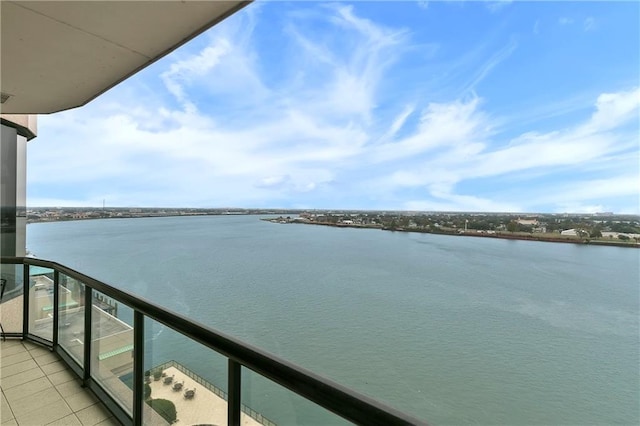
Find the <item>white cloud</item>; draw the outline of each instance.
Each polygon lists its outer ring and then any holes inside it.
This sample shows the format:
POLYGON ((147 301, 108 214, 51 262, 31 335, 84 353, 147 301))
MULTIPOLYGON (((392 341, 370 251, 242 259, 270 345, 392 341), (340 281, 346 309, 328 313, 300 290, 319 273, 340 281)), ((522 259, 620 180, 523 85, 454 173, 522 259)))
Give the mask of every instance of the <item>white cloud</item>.
POLYGON ((480 67, 478 69, 470 82, 463 88, 463 93, 469 92, 473 92, 479 84, 481 82, 489 75, 494 68, 511 56, 518 46, 518 44, 515 38, 512 36, 507 44, 493 55, 480 67))
POLYGON ((589 133, 599 132, 609 130, 617 127, 633 118, 637 118, 640 105, 640 87, 623 92, 613 93, 604 93, 599 96, 596 103, 596 111, 592 116, 590 121, 586 123, 584 127, 580 129, 580 132, 589 133))
POLYGON ((161 76, 169 92, 175 96, 183 105, 184 109, 191 110, 195 109, 194 105, 188 101, 183 86, 195 77, 200 77, 205 76, 210 73, 213 68, 220 63, 221 59, 231 51, 230 43, 225 39, 218 39, 215 44, 207 47, 197 55, 176 62, 172 64, 168 71, 164 72, 161 76))
POLYGON ((392 123, 387 132, 381 137, 381 141, 387 141, 395 137, 399 130, 402 129, 410 115, 415 111, 415 105, 407 105, 404 109, 395 119, 392 123))
POLYGON ((591 17, 587 17, 583 22, 583 25, 584 31, 591 31, 595 29, 596 27, 596 22, 595 18, 591 17))
POLYGON ((569 25, 573 23, 575 21, 571 18, 566 17, 562 17, 558 19, 558 23, 561 25, 569 25))
POLYGON ((538 35, 540 32, 540 20, 536 20, 533 27, 533 34, 538 35))
POLYGON ((512 4, 513 0, 500 0, 496 1, 487 1, 485 4, 488 9, 493 13, 499 12, 500 11, 511 4, 512 4))
POLYGON ((491 126, 482 113, 477 110, 481 99, 476 97, 466 101, 457 101, 446 104, 430 103, 423 112, 416 130, 410 135, 399 140, 385 143, 372 149, 372 154, 374 162, 384 162, 419 155, 443 146, 462 146, 467 147, 472 146, 477 147, 473 142, 483 140, 490 132, 491 126))
POLYGON ((476 211, 489 212, 518 212, 522 210, 519 206, 513 203, 504 203, 472 196, 456 195, 440 195, 430 194, 436 199, 428 200, 419 200, 409 201, 404 204, 405 209, 411 211, 447 211, 472 212, 476 211))
MULTIPOLYGON (((368 199, 381 205, 419 210, 521 211, 542 206, 608 206, 602 200, 632 196, 633 165, 626 161, 624 170, 613 171, 637 144, 636 126, 640 101, 640 88, 599 95, 593 104, 593 114, 544 131, 529 128, 523 116, 495 117, 488 109, 491 99, 474 94, 483 81, 519 47, 514 37, 495 50, 487 41, 450 69, 466 82, 464 96, 419 91, 419 78, 411 83, 409 96, 385 86, 402 55, 416 52, 407 29, 388 27, 360 17, 352 6, 321 5, 322 14, 294 14, 283 23, 288 54, 278 58, 278 73, 267 77, 261 70, 265 65, 252 34, 257 25, 257 11, 235 23, 205 35, 195 51, 180 51, 169 57, 159 79, 150 78, 170 96, 156 96, 143 83, 100 100, 78 110, 40 118, 40 137, 29 145, 30 156, 29 183, 33 188, 69 184, 85 194, 63 197, 38 191, 29 193, 29 204, 94 205, 106 198, 111 205, 242 206, 307 205, 319 207, 364 207, 368 199), (529 181, 570 170, 581 173, 567 183, 524 194, 519 188, 529 181), (516 123, 517 133, 507 136, 496 123, 516 123), (489 182, 489 191, 472 188, 476 181, 489 182), (305 31, 311 20, 325 31, 305 31), (579 190, 584 183, 590 190, 579 190)), ((532 104, 526 114, 549 115, 532 104)), ((584 107, 584 99, 571 103, 571 113, 584 107)))
POLYGON ((299 99, 308 98, 303 108, 309 113, 326 116, 328 111, 337 116, 354 116, 367 120, 371 119, 371 112, 376 106, 375 99, 380 81, 385 71, 392 65, 402 52, 402 45, 406 41, 407 31, 403 29, 392 29, 377 25, 369 20, 358 17, 351 6, 327 6, 333 13, 329 15, 328 22, 333 28, 336 35, 317 41, 304 37, 294 24, 289 24, 286 29, 294 37, 294 41, 302 48, 301 57, 290 66, 296 69, 312 70, 300 76, 304 83, 302 93, 296 94, 299 99), (320 82, 311 79, 318 74, 322 76, 320 82), (335 52, 344 52, 337 56, 335 52))
POLYGON ((552 203, 560 206, 571 205, 576 205, 597 200, 601 201, 622 196, 633 196, 640 197, 640 174, 635 174, 623 175, 611 177, 604 179, 589 179, 572 183, 559 185, 555 193, 542 196, 542 200, 538 201, 540 203, 552 203))
MULTIPOLYGON (((595 164, 612 153, 623 152, 637 145, 637 137, 611 131, 636 118, 640 109, 639 89, 599 96, 595 106, 596 112, 585 122, 573 127, 545 133, 526 133, 512 139, 505 146, 490 148, 496 145, 485 142, 491 137, 490 127, 486 117, 476 110, 479 103, 477 99, 467 104, 456 103, 431 109, 431 122, 436 125, 425 132, 425 139, 433 138, 437 141, 438 129, 447 136, 454 135, 444 146, 444 151, 428 157, 410 170, 395 171, 383 177, 376 178, 375 185, 389 191, 401 187, 426 187, 425 196, 432 198, 424 205, 432 205, 440 199, 446 199, 449 211, 462 209, 504 211, 510 209, 516 211, 522 210, 525 206, 537 206, 551 203, 556 205, 608 198, 637 195, 640 182, 638 172, 625 177, 588 181, 580 181, 569 188, 559 186, 544 189, 545 195, 539 197, 540 201, 523 200, 521 205, 510 203, 496 203, 473 196, 456 195, 453 190, 458 183, 484 178, 491 178, 503 175, 516 175, 533 170, 558 170, 582 167, 595 164), (453 129, 462 130, 458 134, 453 129)), ((387 156, 382 155, 380 159, 388 161, 404 156, 414 156, 435 146, 427 144, 419 145, 414 143, 415 135, 404 142, 397 142, 397 150, 390 150, 391 144, 385 145, 387 156)), ((416 200, 412 206, 418 206, 420 201, 416 200)))

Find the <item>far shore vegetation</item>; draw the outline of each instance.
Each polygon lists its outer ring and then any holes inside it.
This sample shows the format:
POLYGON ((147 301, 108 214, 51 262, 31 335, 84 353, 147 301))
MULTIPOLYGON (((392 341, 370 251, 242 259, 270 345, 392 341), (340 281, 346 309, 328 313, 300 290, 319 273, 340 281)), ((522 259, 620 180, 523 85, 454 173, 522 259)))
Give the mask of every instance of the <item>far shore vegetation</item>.
POLYGON ((246 208, 135 208, 113 207, 106 208, 66 207, 39 207, 26 209, 25 215, 28 223, 67 221, 95 219, 113 219, 178 216, 233 215, 254 215, 269 216, 263 220, 279 223, 297 223, 338 227, 369 228, 402 232, 412 232, 497 238, 602 245, 611 245, 640 248, 640 216, 609 213, 578 214, 562 213, 493 213, 471 212, 423 212, 389 211, 325 210, 246 208))
POLYGON ((381 212, 337 213, 315 213, 303 212, 298 217, 286 216, 264 219, 276 223, 295 223, 341 227, 370 228, 390 231, 409 232, 525 240, 600 245, 610 245, 640 248, 640 217, 628 215, 600 214, 585 214, 581 215, 561 214, 451 213, 385 213, 381 212))

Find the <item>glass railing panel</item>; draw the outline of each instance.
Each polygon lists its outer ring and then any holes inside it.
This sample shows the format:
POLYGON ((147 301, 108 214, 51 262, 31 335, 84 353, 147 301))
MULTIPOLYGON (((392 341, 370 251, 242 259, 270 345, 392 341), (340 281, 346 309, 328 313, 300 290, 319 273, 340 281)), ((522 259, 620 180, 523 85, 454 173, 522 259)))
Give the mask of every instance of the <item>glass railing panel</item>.
POLYGON ((23 271, 23 265, 2 264, 0 271, 0 292, 2 296, 0 299, 0 322, 4 333, 23 333, 23 292, 24 288, 23 271))
POLYGON ((242 386, 241 390, 242 410, 242 424, 250 418, 251 424, 274 425, 345 425, 351 423, 287 389, 275 383, 261 375, 242 367, 242 386))
POLYGON ((47 340, 52 341, 53 337, 54 296, 54 273, 53 269, 30 265, 29 268, 29 325, 28 329, 29 333, 47 340))
POLYGON ((133 398, 132 390, 127 384, 127 378, 131 377, 133 369, 133 328, 132 324, 133 312, 131 308, 116 301, 97 291, 92 292, 92 327, 91 331, 92 341, 91 377, 123 407, 128 414, 132 416, 133 398))
POLYGON ((58 333, 58 343, 80 366, 84 366, 84 334, 85 330, 84 323, 85 306, 84 305, 86 285, 79 281, 63 274, 59 274, 59 310, 58 333))
POLYGON ((145 360, 144 367, 146 380, 145 393, 146 400, 143 412, 143 424, 168 424, 177 420, 177 424, 188 425, 227 425, 227 358, 158 322, 147 318, 145 322, 145 360))

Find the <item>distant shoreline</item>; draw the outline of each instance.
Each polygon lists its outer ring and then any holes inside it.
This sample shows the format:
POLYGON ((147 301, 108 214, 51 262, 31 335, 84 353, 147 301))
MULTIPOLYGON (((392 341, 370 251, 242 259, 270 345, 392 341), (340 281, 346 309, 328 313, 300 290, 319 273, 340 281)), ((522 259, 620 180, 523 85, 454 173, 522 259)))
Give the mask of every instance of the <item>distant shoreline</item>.
POLYGON ((522 234, 478 232, 474 230, 462 231, 448 231, 444 230, 437 232, 419 229, 407 229, 399 228, 393 229, 384 227, 378 224, 367 225, 309 221, 291 220, 279 221, 278 219, 264 218, 262 220, 273 223, 295 224, 325 226, 341 228, 376 229, 393 232, 405 232, 440 235, 487 238, 529 241, 535 241, 555 243, 566 243, 580 245, 633 248, 640 249, 640 244, 634 243, 627 243, 618 241, 598 240, 588 239, 584 240, 558 237, 550 237, 533 234, 522 234))
MULTIPOLYGON (((465 231, 441 229, 437 231, 417 228, 391 228, 378 224, 337 223, 317 221, 305 221, 292 219, 278 218, 263 218, 259 220, 277 223, 313 225, 343 228, 370 229, 377 229, 394 232, 406 232, 441 235, 488 238, 529 241, 537 241, 555 243, 565 243, 581 245, 634 248, 640 248, 640 244, 637 243, 603 239, 582 239, 551 236, 534 233, 507 233, 503 231, 485 231, 469 230, 465 231)), ((259 216, 267 214, 273 215, 280 214, 297 214, 293 212, 241 212, 210 211, 206 212, 175 212, 153 213, 142 212, 135 214, 130 214, 119 216, 89 217, 61 217, 36 220, 27 219, 27 225, 34 223, 49 223, 79 221, 103 219, 122 219, 170 217, 219 216, 259 216)))
MULTIPOLYGON (((107 219, 126 219, 149 218, 172 217, 192 217, 215 216, 260 216, 266 214, 258 212, 244 213, 209 212, 185 213, 179 213, 152 213, 128 214, 119 216, 85 217, 61 217, 42 219, 27 219, 27 224, 42 223, 53 223, 94 220, 107 219)), ((275 213, 266 213, 271 215, 286 214, 277 212, 275 213)))

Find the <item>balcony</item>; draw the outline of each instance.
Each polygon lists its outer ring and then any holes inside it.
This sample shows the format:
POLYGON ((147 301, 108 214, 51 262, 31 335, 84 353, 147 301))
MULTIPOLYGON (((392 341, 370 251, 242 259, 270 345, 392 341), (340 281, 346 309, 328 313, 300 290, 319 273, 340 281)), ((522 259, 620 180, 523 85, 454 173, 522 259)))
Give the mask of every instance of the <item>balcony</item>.
POLYGON ((73 372, 62 362, 58 356, 46 348, 28 341, 9 340, 0 342, 0 352, 2 356, 2 367, 0 375, 0 381, 2 389, 2 400, 0 425, 43 425, 47 424, 70 425, 89 425, 112 426, 119 425, 111 413, 96 398, 89 390, 81 386, 81 382, 73 372))
MULTIPOLYGON (((53 373, 66 379, 64 389, 86 406, 67 400, 54 381, 62 379, 49 376, 37 391, 50 398, 66 400, 59 415, 72 416, 82 424, 93 424, 97 415, 104 424, 169 424, 178 421, 182 424, 274 425, 278 423, 344 423, 392 425, 425 423, 271 354, 140 298, 57 263, 33 258, 1 258, 3 283, 0 315, 3 337, 21 339, 21 343, 9 340, 2 343, 3 355, 21 357, 19 362, 31 362, 35 381, 53 373), (285 413, 266 414, 255 406, 279 406, 271 394, 286 395, 291 402, 285 413), (94 417, 83 420, 88 408, 94 417), (167 333, 160 344, 156 336, 167 333)), ((3 390, 13 413, 34 401, 21 400, 20 393, 4 387, 29 379, 15 371, 2 368, 3 390)), ((42 414, 32 408, 29 412, 36 416, 42 414)))

